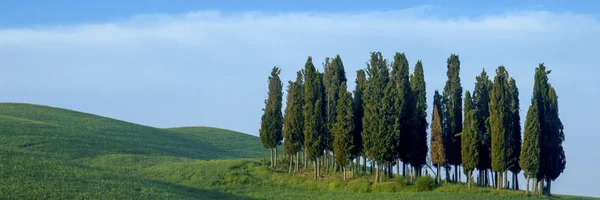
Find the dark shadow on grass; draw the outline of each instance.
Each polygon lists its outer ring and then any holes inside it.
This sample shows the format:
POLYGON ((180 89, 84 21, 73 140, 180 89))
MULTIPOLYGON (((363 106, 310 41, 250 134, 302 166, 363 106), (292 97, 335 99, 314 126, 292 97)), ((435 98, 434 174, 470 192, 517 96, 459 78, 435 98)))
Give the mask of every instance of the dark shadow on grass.
POLYGON ((250 200, 254 200, 254 198, 236 195, 234 194, 211 190, 195 188, 160 181, 152 180, 147 180, 148 183, 161 186, 161 188, 166 188, 169 192, 186 197, 192 199, 237 199, 250 200))

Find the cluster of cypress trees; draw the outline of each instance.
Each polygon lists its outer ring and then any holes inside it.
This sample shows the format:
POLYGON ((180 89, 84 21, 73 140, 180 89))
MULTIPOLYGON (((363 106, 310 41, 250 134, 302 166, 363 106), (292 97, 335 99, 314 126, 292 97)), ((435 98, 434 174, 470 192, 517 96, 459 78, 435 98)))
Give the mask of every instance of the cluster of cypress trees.
POLYGON ((346 168, 351 167, 355 173, 367 172, 367 159, 371 163, 370 172, 375 174, 375 182, 381 181, 385 175, 392 177, 394 165, 397 173, 411 178, 423 175, 423 167, 437 167, 436 180, 441 183, 441 168, 446 170, 445 181, 460 182, 462 173, 466 175, 468 185, 493 186, 499 189, 506 188, 518 189, 518 175, 523 169, 529 191, 529 180, 533 179, 533 193, 550 192, 550 185, 564 170, 566 162, 562 143, 564 139, 563 126, 558 115, 557 95, 553 87, 548 82, 548 73, 542 63, 536 70, 534 90, 531 105, 528 110, 523 141, 521 137, 519 94, 516 83, 504 66, 498 66, 493 82, 484 70, 477 77, 474 92, 466 91, 463 101, 463 89, 460 82, 460 61, 458 55, 452 54, 447 61, 447 81, 442 94, 435 90, 431 123, 430 164, 427 160, 428 151, 427 130, 427 102, 423 66, 420 60, 416 63, 413 74, 409 74, 409 64, 404 53, 396 53, 391 64, 378 52, 372 52, 366 69, 357 70, 356 85, 353 94, 348 91, 344 66, 340 56, 325 59, 323 72, 319 72, 313 64, 312 58, 308 57, 304 69, 297 72, 296 81, 289 81, 287 92, 287 102, 284 118, 281 112, 282 83, 279 77, 280 71, 276 66, 269 77, 269 91, 261 123, 260 137, 264 147, 271 149, 271 166, 276 168, 276 148, 285 137, 284 153, 290 157, 289 173, 299 170, 300 158, 302 154, 305 169, 312 163, 315 178, 319 178, 322 166, 326 169, 342 170, 346 180, 346 168), (512 172, 512 180, 508 183, 508 171, 512 172), (478 170, 478 178, 472 177, 474 170, 478 170), (543 186, 545 179, 547 183, 546 191, 543 186), (402 174, 399 170, 402 162, 402 174))

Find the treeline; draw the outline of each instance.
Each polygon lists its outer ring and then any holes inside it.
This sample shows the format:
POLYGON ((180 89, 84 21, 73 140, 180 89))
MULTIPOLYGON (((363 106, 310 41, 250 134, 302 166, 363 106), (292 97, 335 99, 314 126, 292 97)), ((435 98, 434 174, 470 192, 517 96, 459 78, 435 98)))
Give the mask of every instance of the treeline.
POLYGON ((423 168, 430 168, 438 183, 442 182, 441 178, 442 168, 445 173, 445 182, 461 182, 462 174, 466 175, 468 186, 494 187, 498 189, 518 189, 518 174, 523 170, 528 194, 530 185, 534 194, 550 193, 551 184, 564 170, 566 161, 562 143, 564 139, 563 126, 558 114, 558 98, 554 89, 548 81, 548 72, 542 63, 535 69, 534 88, 527 114, 522 138, 519 96, 516 80, 511 77, 504 66, 497 67, 495 76, 492 81, 484 69, 477 78, 473 92, 466 91, 464 97, 460 77, 460 61, 458 55, 452 54, 447 61, 447 80, 441 94, 436 89, 433 99, 431 125, 427 120, 426 84, 424 78, 423 63, 418 60, 411 75, 405 53, 396 53, 390 63, 380 52, 372 52, 366 68, 357 71, 353 94, 348 91, 346 74, 341 57, 326 58, 321 72, 315 68, 312 58, 308 57, 304 69, 297 72, 296 80, 288 82, 285 115, 282 114, 283 83, 279 77, 281 69, 274 67, 268 80, 268 96, 261 121, 260 138, 264 147, 270 149, 272 167, 277 167, 277 148, 285 137, 284 154, 289 156, 289 172, 299 171, 302 163, 305 170, 312 164, 315 180, 321 173, 322 168, 343 171, 345 181, 348 166, 356 173, 373 173, 375 182, 382 181, 384 176, 392 177, 395 165, 396 174, 413 179, 429 172, 423 168), (427 130, 431 126, 431 139, 428 146, 427 130), (472 177, 476 169, 478 177, 472 177), (512 175, 509 183, 509 170, 512 175))

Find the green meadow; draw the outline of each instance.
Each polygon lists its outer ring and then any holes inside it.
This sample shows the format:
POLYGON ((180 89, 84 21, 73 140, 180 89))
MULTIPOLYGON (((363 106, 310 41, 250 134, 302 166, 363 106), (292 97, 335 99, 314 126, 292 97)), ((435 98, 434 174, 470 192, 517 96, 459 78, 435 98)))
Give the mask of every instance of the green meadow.
POLYGON ((10 199, 292 199, 501 199, 585 199, 585 197, 556 195, 552 197, 528 197, 519 191, 500 191, 484 188, 468 189, 462 185, 431 185, 427 191, 419 191, 417 184, 398 178, 375 184, 371 183, 369 175, 349 175, 349 181, 341 181, 341 173, 327 172, 318 180, 313 179, 311 169, 292 174, 287 173, 286 159, 282 158, 278 169, 271 169, 267 160, 269 152, 261 146, 259 138, 251 135, 222 129, 205 127, 189 127, 162 129, 145 126, 70 110, 27 104, 1 103, 0 111, 0 197, 10 199))

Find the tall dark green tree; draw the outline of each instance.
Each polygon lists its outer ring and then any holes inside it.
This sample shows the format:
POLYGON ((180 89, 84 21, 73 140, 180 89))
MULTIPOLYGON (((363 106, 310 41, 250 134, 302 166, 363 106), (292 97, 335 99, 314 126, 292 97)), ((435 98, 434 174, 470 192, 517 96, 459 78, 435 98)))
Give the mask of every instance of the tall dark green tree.
MULTIPOLYGON (((347 82, 344 66, 341 58, 338 54, 335 58, 331 59, 327 58, 324 65, 324 73, 323 82, 325 87, 326 115, 326 126, 324 138, 325 150, 326 158, 325 162, 329 164, 329 151, 333 150, 333 140, 332 129, 337 117, 336 107, 339 96, 339 91, 341 87, 341 84, 347 82)), ((330 165, 326 164, 327 168, 330 165)))
POLYGON ((463 126, 463 130, 461 134, 462 140, 462 152, 461 150, 462 158, 462 164, 467 176, 467 184, 470 189, 473 180, 471 176, 473 169, 476 168, 479 160, 478 133, 476 117, 476 112, 474 104, 469 91, 466 91, 464 103, 464 108, 465 118, 463 126))
MULTIPOLYGON (((363 97, 366 85, 367 80, 365 71, 361 69, 357 71, 357 77, 355 82, 356 84, 354 92, 353 104, 354 118, 355 122, 354 129, 354 134, 353 139, 354 139, 352 152, 353 158, 357 158, 357 167, 360 161, 360 157, 363 151, 363 145, 362 136, 363 126, 364 106, 363 97)), ((366 165, 366 161, 364 161, 366 165)))
MULTIPOLYGON (((415 151, 413 145, 415 141, 413 136, 415 132, 413 126, 413 113, 414 107, 411 87, 409 77, 410 77, 409 64, 404 53, 396 53, 392 65, 391 77, 397 94, 394 99, 400 131, 398 136, 394 136, 398 139, 395 139, 396 143, 394 148, 396 152, 395 158, 399 158, 404 163, 410 163, 411 157, 415 151)), ((403 170, 403 174, 405 174, 405 170, 403 170)))
POLYGON ((558 101, 558 97, 554 88, 555 87, 550 87, 549 96, 550 103, 548 115, 549 136, 545 144, 548 151, 546 152, 551 152, 551 155, 549 159, 549 167, 546 169, 549 169, 546 174, 547 188, 547 193, 551 195, 551 183, 557 179, 564 170, 566 166, 566 159, 562 143, 565 139, 564 131, 564 127, 562 122, 559 117, 558 101))
POLYGON ((308 57, 307 61, 305 65, 304 98, 303 114, 304 118, 304 143, 307 156, 313 163, 315 172, 314 177, 317 178, 319 173, 318 159, 323 153, 323 140, 322 136, 325 128, 325 120, 324 116, 325 112, 324 93, 324 88, 322 82, 322 76, 315 68, 312 61, 312 57, 308 57))
MULTIPOLYGON (((437 169, 437 175, 436 179, 439 184, 441 181, 441 172, 440 168, 446 165, 446 161, 444 147, 445 142, 443 140, 443 135, 441 117, 438 107, 439 106, 434 104, 434 107, 432 115, 431 134, 431 157, 432 163, 437 169)), ((436 96, 438 93, 436 90, 436 96)))
POLYGON ((412 124, 414 132, 414 136, 413 149, 414 152, 411 161, 412 165, 416 167, 418 172, 421 172, 422 167, 426 164, 426 159, 428 151, 428 147, 427 142, 428 142, 427 135, 428 124, 427 119, 427 108, 426 85, 424 77, 424 72, 422 62, 420 59, 416 64, 413 74, 411 76, 410 81, 412 93, 414 109, 413 109, 412 124))
POLYGON ((396 89, 395 85, 393 81, 389 81, 384 89, 384 96, 381 100, 381 104, 382 114, 381 118, 382 122, 381 129, 381 137, 386 139, 382 143, 385 147, 385 151, 380 165, 386 169, 384 172, 387 173, 390 178, 392 177, 392 165, 393 161, 397 158, 398 153, 397 147, 398 141, 400 134, 400 122, 398 114, 397 107, 395 102, 397 95, 396 89))
POLYGON ((490 96, 491 100, 489 106, 490 113, 491 143, 492 167, 498 174, 498 189, 502 189, 502 177, 507 178, 503 173, 508 169, 506 139, 509 132, 510 123, 512 113, 510 109, 510 106, 512 99, 510 92, 509 80, 509 76, 504 66, 499 66, 497 70, 490 96))
POLYGON ((283 126, 282 101, 283 96, 282 92, 283 86, 282 82, 279 76, 280 74, 280 70, 278 67, 274 67, 268 80, 268 96, 265 102, 265 108, 263 109, 264 113, 261 119, 261 127, 259 131, 260 137, 262 143, 264 148, 269 148, 271 153, 271 166, 276 168, 277 164, 277 147, 281 142, 283 140, 282 131, 283 126))
POLYGON ((515 79, 510 78, 509 84, 510 104, 510 122, 508 130, 508 134, 506 142, 507 148, 507 161, 508 169, 513 173, 512 182, 512 189, 518 190, 518 174, 521 170, 519 165, 519 161, 521 149, 521 127, 519 99, 519 92, 516 83, 515 79))
MULTIPOLYGON (((304 103, 303 92, 303 76, 302 71, 299 71, 295 82, 289 81, 287 93, 287 100, 284 118, 283 121, 284 126, 283 133, 285 139, 284 148, 284 152, 292 158, 295 158, 295 170, 299 171, 299 153, 304 145, 304 135, 303 131, 304 127, 303 105, 304 103)), ((290 159, 289 173, 292 173, 292 163, 293 159, 290 159)))
POLYGON ((444 89, 444 102, 446 109, 446 113, 447 121, 446 119, 447 133, 448 137, 445 139, 449 139, 447 148, 446 156, 450 165, 454 165, 455 169, 455 181, 458 177, 458 168, 461 164, 461 137, 456 135, 462 132, 462 116, 463 118, 462 98, 463 92, 460 80, 460 63, 458 55, 452 54, 447 61, 447 75, 448 79, 444 89))
POLYGON ((393 132, 390 128, 391 124, 395 124, 395 118, 387 115, 393 113, 394 109, 393 102, 394 89, 390 83, 390 78, 387 60, 383 58, 381 52, 372 52, 370 61, 367 65, 367 71, 368 77, 364 96, 363 134, 362 134, 365 156, 376 162, 375 169, 375 180, 379 182, 379 169, 383 162, 391 156, 390 150, 393 150, 393 132))
POLYGON ((479 160, 477 168, 480 172, 481 177, 480 177, 482 185, 489 185, 488 170, 491 169, 491 155, 490 151, 491 147, 491 134, 488 128, 489 124, 489 118, 490 114, 489 110, 490 96, 490 92, 492 88, 493 82, 489 78, 484 68, 479 76, 476 77, 475 89, 473 93, 474 102, 476 111, 476 121, 478 129, 477 131, 479 134, 479 160))
POLYGON ((346 180, 346 167, 352 157, 353 142, 354 120, 354 115, 352 105, 352 94, 347 91, 347 87, 345 82, 343 82, 339 90, 339 96, 338 102, 336 105, 336 114, 337 112, 336 120, 333 126, 335 161, 343 170, 343 180, 346 180))
POLYGON ((536 69, 533 94, 533 101, 537 102, 539 113, 539 118, 541 126, 540 145, 541 152, 540 167, 541 178, 545 180, 547 184, 547 193, 551 193, 551 182, 558 178, 565 168, 566 164, 566 159, 562 143, 565 138, 563 125, 559 117, 558 108, 558 97, 554 88, 548 83, 548 75, 552 71, 547 71, 544 64, 540 64, 536 69))
POLYGON ((530 179, 535 180, 532 182, 537 182, 536 180, 540 175, 539 171, 540 165, 540 144, 541 126, 539 118, 539 112, 537 102, 534 100, 528 110, 525 123, 524 137, 523 144, 520 155, 519 166, 523 169, 526 180, 526 194, 530 193, 529 192, 529 183, 530 179))

